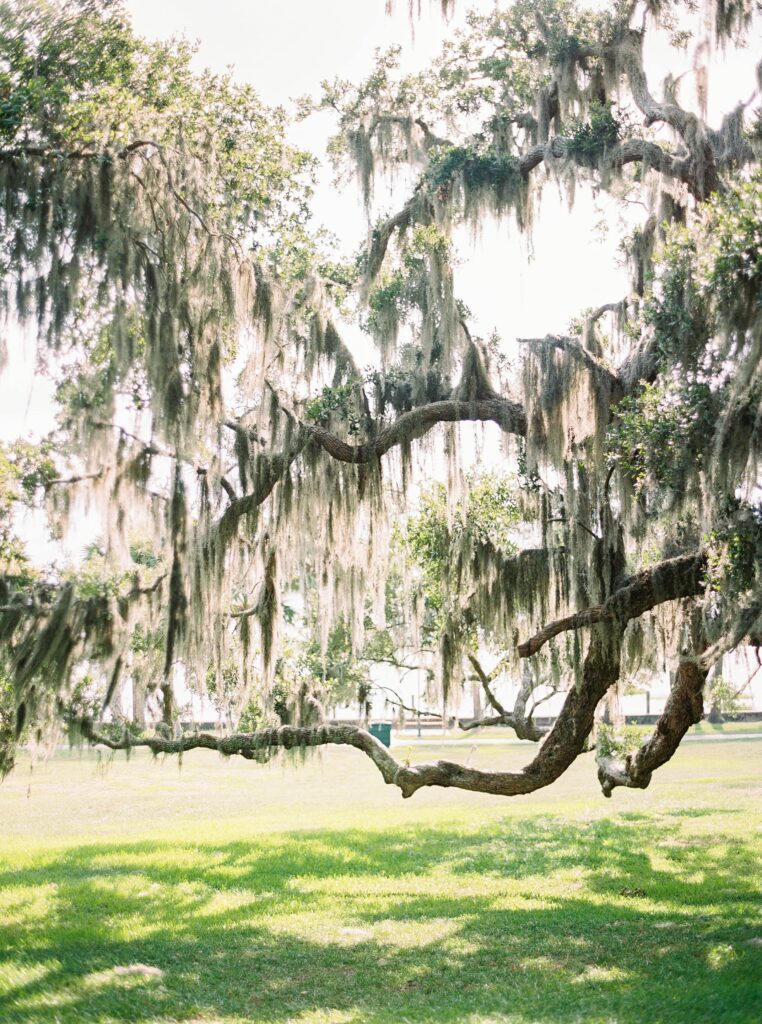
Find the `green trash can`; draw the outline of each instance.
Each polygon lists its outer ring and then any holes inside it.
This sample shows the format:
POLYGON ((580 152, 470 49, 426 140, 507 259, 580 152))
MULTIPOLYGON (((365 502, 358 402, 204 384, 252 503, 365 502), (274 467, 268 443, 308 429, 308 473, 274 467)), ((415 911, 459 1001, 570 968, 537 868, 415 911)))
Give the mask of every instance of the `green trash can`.
POLYGON ((371 724, 369 728, 370 733, 384 745, 390 748, 391 738, 391 723, 380 723, 378 724, 371 724))

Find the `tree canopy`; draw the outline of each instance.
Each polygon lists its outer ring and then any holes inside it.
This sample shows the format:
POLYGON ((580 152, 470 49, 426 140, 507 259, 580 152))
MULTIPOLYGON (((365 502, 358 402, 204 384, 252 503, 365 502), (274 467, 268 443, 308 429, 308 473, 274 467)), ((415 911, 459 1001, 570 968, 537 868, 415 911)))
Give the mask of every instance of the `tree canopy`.
POLYGON ((262 760, 278 749, 340 743, 361 749, 406 797, 424 786, 451 786, 506 796, 552 784, 593 743, 600 704, 639 673, 670 668, 673 688, 654 732, 637 746, 597 742, 598 775, 605 796, 618 786, 645 787, 702 712, 706 677, 725 654, 762 637, 762 517, 758 460, 762 443, 762 124, 755 81, 718 125, 707 120, 708 53, 758 38, 757 2, 707 0, 702 38, 691 37, 688 0, 621 1, 595 12, 571 0, 518 0, 469 16, 425 73, 405 74, 396 51, 381 53, 364 82, 331 81, 299 111, 331 110, 337 127, 328 147, 338 173, 356 178, 370 217, 369 236, 352 260, 337 259, 330 234, 313 224, 310 208, 316 161, 287 141, 287 118, 231 76, 194 71, 188 43, 150 43, 135 34, 121 0, 16 0, 0 4, 0 254, 4 313, 36 336, 38 366, 55 383, 56 427, 47 438, 5 445, 0 454, 0 768, 10 770, 16 743, 53 741, 62 727, 88 742, 176 754, 199 746, 262 760), (510 237, 531 233, 542 191, 550 184, 574 194, 593 189, 644 214, 621 248, 631 270, 631 291, 579 316, 565 336, 479 339, 458 289, 457 230, 496 219, 510 237), (474 671, 496 720, 541 743, 533 760, 518 773, 481 772, 456 763, 402 765, 363 728, 328 722, 325 708, 341 696, 367 694, 367 663, 395 661, 426 647, 432 686, 448 699, 474 671), (69 567, 34 565, 18 527, 20 507, 31 506, 57 537, 92 526, 86 557, 69 567), (695 46, 696 103, 681 102, 678 81, 649 82, 643 48, 655 33, 677 49, 695 46), (213 697, 229 729, 183 733, 177 723, 177 674, 213 697), (160 728, 120 719, 116 697, 127 681, 162 708, 160 728), (532 696, 541 682, 567 694, 550 732, 534 725, 532 696), (378 217, 373 185, 393 173, 409 185, 409 196, 393 214, 378 217), (466 431, 483 435, 499 456, 486 474, 470 470, 460 452, 466 431), (522 682, 514 709, 502 707, 491 686, 501 671, 522 682), (363 367, 346 339, 358 325, 375 345, 378 357, 363 367), (491 673, 478 660, 485 646, 500 656, 491 673))

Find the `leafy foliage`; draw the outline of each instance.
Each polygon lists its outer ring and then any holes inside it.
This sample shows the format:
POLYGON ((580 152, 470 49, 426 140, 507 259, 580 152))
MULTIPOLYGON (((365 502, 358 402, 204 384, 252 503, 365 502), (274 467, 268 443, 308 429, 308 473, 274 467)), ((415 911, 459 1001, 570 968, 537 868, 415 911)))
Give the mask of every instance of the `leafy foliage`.
POLYGON ((615 454, 620 468, 630 476, 639 493, 650 483, 671 493, 684 492, 688 479, 697 472, 709 454, 707 447, 712 437, 723 399, 714 392, 708 383, 691 383, 673 378, 667 382, 656 384, 645 383, 638 394, 626 397, 617 408, 617 417, 609 437, 611 452, 615 454))
POLYGON ((622 121, 614 116, 611 104, 599 104, 593 103, 590 108, 588 121, 578 121, 572 125, 572 131, 568 152, 594 161, 619 142, 624 134, 622 121))
POLYGON ((618 727, 604 723, 599 723, 596 730, 596 747, 597 755, 602 758, 613 757, 622 759, 634 752, 647 737, 649 729, 643 726, 633 725, 618 727))

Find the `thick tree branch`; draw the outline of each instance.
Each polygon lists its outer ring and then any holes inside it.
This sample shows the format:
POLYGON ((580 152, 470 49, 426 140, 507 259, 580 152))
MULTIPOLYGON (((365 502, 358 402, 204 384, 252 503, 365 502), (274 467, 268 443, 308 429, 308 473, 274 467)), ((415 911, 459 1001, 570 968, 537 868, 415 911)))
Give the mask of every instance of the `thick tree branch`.
POLYGON ((600 623, 619 623, 623 628, 628 621, 665 602, 699 595, 703 589, 703 572, 707 556, 699 552, 670 559, 640 573, 615 592, 603 603, 550 623, 532 637, 518 646, 518 652, 521 658, 530 657, 539 651, 549 640, 563 632, 600 623))
POLYGON ((631 163, 640 163, 665 175, 685 183, 694 193, 698 192, 695 163, 691 157, 680 157, 672 155, 656 143, 642 138, 630 138, 610 147, 598 159, 575 152, 572 139, 564 136, 556 136, 546 144, 534 146, 520 158, 519 167, 525 177, 547 158, 548 152, 555 158, 567 158, 583 169, 598 170, 604 174, 609 171, 617 170, 631 163))
POLYGON ((418 407, 402 415, 391 424, 380 431, 375 440, 352 446, 319 426, 311 425, 303 427, 308 437, 337 460, 350 463, 367 463, 381 457, 395 446, 421 437, 437 424, 442 422, 485 421, 495 422, 507 432, 522 436, 526 434, 526 416, 522 407, 517 403, 507 399, 479 399, 472 401, 445 400, 418 407))
POLYGON ((721 186, 710 132, 701 119, 694 114, 671 102, 658 103, 650 93, 643 63, 643 33, 631 30, 618 42, 616 55, 621 63, 629 84, 634 101, 645 117, 644 123, 647 127, 659 122, 667 123, 680 137, 691 155, 689 180, 685 179, 699 199, 705 198, 721 186))
POLYGON ((443 760, 411 766, 399 763, 381 743, 364 730, 350 725, 322 725, 315 728, 284 727, 255 733, 218 736, 208 733, 199 733, 174 739, 161 737, 133 737, 126 733, 118 740, 98 733, 90 719, 82 719, 75 723, 88 742, 118 751, 145 746, 154 753, 179 754, 198 748, 216 750, 226 755, 237 754, 251 760, 264 760, 277 748, 291 749, 335 744, 356 747, 371 759, 387 784, 397 785, 405 799, 427 786, 454 788, 505 796, 529 793, 549 785, 562 774, 582 751, 593 724, 596 707, 605 692, 618 679, 621 635, 617 630, 598 631, 593 636, 585 661, 581 686, 571 690, 555 725, 534 760, 520 772, 493 772, 476 770, 460 764, 443 760))
POLYGON ((55 486, 64 486, 76 484, 82 482, 86 482, 100 479, 103 475, 105 471, 105 466, 100 469, 92 473, 76 474, 69 477, 62 477, 50 479, 45 481, 43 486, 45 491, 55 486))
POLYGON ((591 324, 595 323, 605 314, 611 312, 620 315, 625 314, 629 300, 625 298, 616 302, 605 303, 593 310, 586 318, 587 322, 591 324))
POLYGON ((696 115, 685 110, 675 103, 665 102, 659 103, 651 94, 644 68, 643 57, 643 33, 635 30, 629 30, 617 41, 616 54, 624 70, 634 101, 645 117, 645 126, 650 126, 657 122, 664 122, 681 135, 686 141, 697 134, 700 128, 700 122, 696 115))
POLYGON ((471 719, 458 719, 458 727, 463 731, 468 731, 483 727, 494 726, 506 726, 513 729, 512 715, 508 714, 498 714, 496 715, 489 715, 471 719))
POLYGON ((703 690, 707 673, 697 660, 686 659, 680 662, 669 698, 650 738, 640 747, 622 761, 609 757, 598 758, 598 776, 604 796, 610 797, 612 790, 618 786, 643 789, 649 785, 653 771, 671 759, 688 729, 703 718, 703 690))

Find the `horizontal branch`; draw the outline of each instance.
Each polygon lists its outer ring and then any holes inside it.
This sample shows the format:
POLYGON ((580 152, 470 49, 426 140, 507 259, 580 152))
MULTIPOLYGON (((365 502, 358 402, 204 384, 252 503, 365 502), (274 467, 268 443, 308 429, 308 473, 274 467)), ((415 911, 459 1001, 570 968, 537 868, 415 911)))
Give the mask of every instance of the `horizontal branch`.
POLYGON ((401 415, 393 423, 381 430, 375 440, 352 446, 319 426, 310 425, 304 427, 308 437, 337 460, 350 463, 367 463, 379 458, 397 445, 414 440, 422 436, 438 423, 471 421, 494 422, 507 432, 522 436, 526 434, 526 416, 522 406, 508 399, 479 399, 472 401, 462 401, 450 399, 421 406, 401 415))
POLYGON ((655 142, 641 138, 629 138, 608 148, 598 157, 576 152, 571 137, 556 136, 546 144, 535 144, 520 157, 519 169, 525 177, 551 155, 557 159, 567 159, 583 169, 605 172, 620 169, 632 163, 641 163, 646 167, 686 184, 697 195, 699 191, 694 158, 674 156, 655 142))
POLYGON ((707 556, 700 552, 669 559, 640 573, 615 592, 603 603, 550 623, 529 639, 518 646, 519 657, 525 658, 534 655, 550 640, 561 633, 602 622, 617 622, 624 626, 629 620, 636 618, 660 604, 672 600, 699 595, 703 589, 702 575, 707 556))
POLYGON ((92 473, 76 474, 69 477, 62 477, 50 479, 44 482, 44 489, 47 490, 55 486, 65 486, 100 479, 103 475, 106 468, 102 468, 92 473))
POLYGON ((402 710, 411 714, 428 718, 443 719, 443 713, 420 708, 405 704, 400 694, 390 687, 386 686, 379 686, 378 689, 394 695, 394 698, 385 697, 385 703, 398 707, 402 710))
MULTIPOLYGON (((599 171, 604 174, 620 169, 632 163, 639 163, 677 181, 684 183, 697 198, 703 198, 718 187, 719 181, 716 174, 699 165, 693 154, 686 156, 675 156, 653 141, 641 138, 630 138, 612 146, 597 158, 575 151, 572 138, 565 136, 555 136, 546 142, 536 143, 518 156, 518 171, 524 179, 550 158, 570 161, 582 169, 599 171)), ((413 195, 397 213, 388 218, 372 232, 366 265, 366 283, 375 280, 381 268, 393 233, 406 231, 412 223, 428 224, 433 218, 433 208, 427 195, 425 178, 421 178, 413 195)), ((709 166, 714 167, 713 156, 709 166)))
MULTIPOLYGON (((537 771, 536 765, 538 758, 524 770, 517 772, 497 772, 481 771, 447 760, 411 765, 399 763, 380 742, 368 732, 356 726, 339 724, 326 724, 311 728, 288 726, 252 733, 243 733, 220 736, 203 732, 171 739, 159 736, 135 737, 127 734, 115 740, 80 722, 80 730, 88 742, 116 751, 145 747, 155 754, 180 755, 195 749, 210 749, 227 756, 238 755, 254 761, 267 760, 278 748, 286 750, 331 745, 351 746, 363 752, 375 764, 386 784, 398 786, 404 798, 409 798, 422 787, 454 788, 505 796, 524 794, 551 784, 568 765, 555 773, 548 764, 545 771, 537 771)), ((575 751, 569 759, 570 763, 579 751, 575 751)))
POLYGON ((24 157, 37 157, 59 161, 74 160, 101 160, 111 158, 124 159, 140 149, 149 147, 159 149, 161 145, 151 140, 136 140, 117 150, 101 149, 80 149, 68 150, 52 147, 29 145, 10 147, 0 149, 0 160, 24 157))
MULTIPOLYGON (((507 432, 522 436, 526 434, 526 416, 521 404, 497 397, 472 400, 449 399, 421 406, 401 415, 392 423, 380 431, 375 440, 353 446, 319 425, 297 423, 298 435, 293 447, 288 451, 271 455, 257 454, 252 493, 233 499, 217 523, 217 529, 224 533, 233 530, 242 517, 255 511, 265 501, 307 444, 313 442, 338 461, 353 464, 365 464, 379 459, 395 446, 410 442, 423 436, 439 422, 494 422, 507 432)), ((234 429, 238 428, 233 422, 225 424, 234 429)))
POLYGON ((555 349, 572 357, 592 372, 597 379, 605 382, 612 396, 612 402, 618 401, 622 396, 622 385, 619 377, 574 338, 552 335, 548 335, 543 338, 534 339, 520 338, 516 341, 536 351, 545 348, 555 349))
POLYGON ((250 760, 266 760, 275 750, 345 744, 361 751, 375 764, 386 784, 396 785, 407 799, 424 786, 454 788, 503 796, 525 794, 550 785, 560 777, 583 750, 593 724, 595 709, 606 690, 617 681, 619 673, 619 636, 615 630, 612 637, 595 636, 586 656, 581 686, 570 691, 554 727, 531 763, 518 772, 500 772, 482 771, 445 760, 415 765, 400 764, 383 745, 366 731, 351 725, 326 724, 313 728, 288 726, 256 732, 218 736, 204 732, 176 738, 132 736, 127 733, 117 740, 97 732, 89 718, 73 723, 88 742, 115 750, 126 750, 144 746, 156 754, 180 754, 198 748, 215 750, 225 755, 239 755, 250 760))

